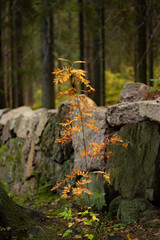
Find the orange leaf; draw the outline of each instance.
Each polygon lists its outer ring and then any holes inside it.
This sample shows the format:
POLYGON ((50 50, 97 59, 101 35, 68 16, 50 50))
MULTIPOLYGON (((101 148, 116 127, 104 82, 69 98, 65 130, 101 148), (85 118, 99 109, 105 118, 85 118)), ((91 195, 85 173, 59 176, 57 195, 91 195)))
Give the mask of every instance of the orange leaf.
POLYGON ((97 127, 91 124, 86 124, 84 125, 92 129, 99 131, 100 129, 97 127))

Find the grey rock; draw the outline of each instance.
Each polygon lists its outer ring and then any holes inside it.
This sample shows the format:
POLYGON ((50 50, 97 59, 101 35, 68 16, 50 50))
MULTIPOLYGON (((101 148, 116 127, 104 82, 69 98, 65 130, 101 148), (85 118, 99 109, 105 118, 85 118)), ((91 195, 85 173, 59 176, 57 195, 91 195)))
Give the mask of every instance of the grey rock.
POLYGON ((140 224, 143 224, 149 221, 154 220, 152 219, 156 216, 157 212, 156 210, 147 209, 147 210, 142 213, 142 217, 140 221, 140 224))
POLYGON ((45 154, 46 156, 51 158, 53 160, 60 163, 68 159, 68 156, 64 157, 62 146, 60 143, 55 143, 55 140, 60 138, 60 128, 58 119, 58 115, 56 114, 49 119, 49 120, 47 124, 44 129, 43 133, 42 133, 40 145, 41 149, 45 154))
POLYGON ((145 227, 154 228, 159 228, 160 226, 160 219, 155 219, 151 220, 143 224, 145 227))
POLYGON ((22 164, 21 166, 22 149, 24 144, 24 140, 17 138, 12 138, 8 140, 4 146, 3 144, 0 148, 0 179, 9 183, 16 181, 14 180, 21 181, 22 179, 22 164))
POLYGON ((154 101, 145 101, 139 105, 139 110, 140 116, 144 118, 144 119, 148 119, 152 121, 156 121, 156 122, 160 123, 160 102, 157 102, 156 100, 154 101))
MULTIPOLYGON (((4 126, 2 130, 2 134, 1 139, 3 144, 12 137, 10 129, 10 124, 9 120, 5 126, 4 126)), ((3 126, 2 124, 1 126, 3 126)))
POLYGON ((120 95, 120 101, 119 101, 120 103, 125 102, 131 102, 144 101, 146 97, 148 90, 149 92, 150 87, 142 83, 126 83, 124 86, 120 95))
POLYGON ((54 111, 51 112, 51 110, 49 113, 47 109, 43 109, 40 115, 39 121, 35 131, 34 134, 34 140, 36 144, 40 141, 40 136, 41 138, 42 132, 43 132, 48 121, 55 113, 56 115, 56 111, 52 112, 54 111))
POLYGON ((160 151, 159 153, 160 145, 160 141, 159 126, 156 122, 145 121, 144 122, 135 124, 127 124, 121 128, 117 134, 123 138, 124 142, 130 141, 127 150, 121 146, 111 145, 110 149, 113 153, 108 161, 109 166, 110 164, 111 181, 111 185, 113 185, 116 191, 118 191, 122 194, 123 198, 132 199, 138 196, 146 198, 152 201, 159 201, 160 183, 159 173, 160 159, 160 151))
POLYGON ((3 115, 0 120, 0 124, 4 125, 6 124, 8 120, 13 119, 15 119, 21 115, 28 117, 29 117, 33 115, 33 112, 29 107, 24 106, 11 110, 3 115))
POLYGON ((122 200, 119 205, 117 214, 117 218, 119 221, 126 222, 132 222, 136 221, 137 222, 141 217, 143 212, 147 209, 148 205, 147 201, 142 199, 135 199, 131 200, 122 200))
POLYGON ((111 126, 120 126, 129 123, 137 123, 148 119, 152 121, 156 121, 160 123, 160 103, 155 100, 153 101, 148 101, 129 103, 123 103, 117 104, 113 106, 108 107, 107 118, 107 120, 111 126))
POLYGON ((134 102, 136 103, 122 103, 114 105, 115 106, 110 106, 108 107, 107 118, 108 123, 112 126, 120 126, 129 123, 135 123, 140 122, 146 119, 139 114, 139 102, 134 102))
POLYGON ((157 92, 151 92, 151 87, 142 83, 126 83, 124 86, 120 95, 120 103, 125 102, 133 102, 149 100, 153 100, 158 98, 159 96, 160 98, 160 92, 156 91, 157 92))
POLYGON ((3 109, 0 109, 0 120, 2 116, 9 111, 11 110, 7 108, 3 109))
MULTIPOLYGON (((95 157, 95 158, 87 156, 85 157, 81 157, 81 154, 84 149, 85 151, 85 147, 87 148, 91 143, 96 142, 100 144, 104 143, 106 136, 106 130, 107 126, 106 119, 107 109, 102 107, 100 107, 93 110, 91 111, 92 115, 91 117, 87 116, 85 117, 85 121, 83 118, 83 130, 80 131, 82 132, 75 132, 73 135, 73 145, 75 154, 74 167, 84 171, 100 170, 104 170, 106 165, 106 162, 104 158, 95 157), (86 121, 92 120, 90 119, 95 119, 97 122, 93 125, 99 128, 99 131, 90 128, 86 126, 85 127, 86 121)), ((79 111, 77 110, 73 113, 73 117, 75 117, 79 116, 79 111)), ((74 124, 77 125, 82 122, 78 121, 74 124)))

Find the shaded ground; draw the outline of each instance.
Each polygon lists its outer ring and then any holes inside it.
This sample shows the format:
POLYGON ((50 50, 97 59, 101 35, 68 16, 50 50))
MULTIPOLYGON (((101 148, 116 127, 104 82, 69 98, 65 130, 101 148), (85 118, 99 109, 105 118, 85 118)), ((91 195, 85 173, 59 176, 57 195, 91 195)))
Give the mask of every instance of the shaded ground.
MULTIPOLYGON (((68 203, 66 200, 60 199, 53 195, 43 195, 45 194, 34 197, 24 197, 20 198, 14 197, 14 201, 28 208, 36 210, 33 214, 33 218, 42 225, 44 225, 53 231, 53 237, 48 239, 70 239, 68 240, 77 239, 112 240, 156 240, 160 239, 160 229, 156 228, 144 228, 140 225, 134 224, 124 224, 110 219, 107 213, 101 212, 96 212, 86 207, 82 207, 82 204, 68 203), (39 214, 40 211, 43 214, 39 214)), ((4 229, 0 227, 0 233, 4 232, 3 233, 4 239, 12 239, 16 240, 31 239, 36 239, 31 236, 29 238, 21 238, 21 236, 15 236, 14 238, 10 238, 9 235, 10 230, 8 225, 8 229, 4 229)))

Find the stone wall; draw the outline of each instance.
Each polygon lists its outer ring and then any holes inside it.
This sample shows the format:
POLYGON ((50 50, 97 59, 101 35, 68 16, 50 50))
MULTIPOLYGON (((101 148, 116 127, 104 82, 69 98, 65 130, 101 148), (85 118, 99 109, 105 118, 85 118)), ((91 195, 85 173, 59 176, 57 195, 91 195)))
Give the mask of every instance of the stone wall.
MULTIPOLYGON (((100 128, 98 132, 85 126, 84 129, 85 140, 83 139, 82 132, 74 134, 72 141, 64 144, 55 143, 55 139, 60 137, 61 126, 58 124, 78 115, 78 112, 73 110, 70 102, 64 102, 60 104, 58 110, 48 110, 46 109, 32 110, 28 107, 21 107, 13 110, 7 109, 0 110, 0 179, 9 183, 13 191, 18 194, 32 192, 36 192, 40 187, 45 186, 49 189, 62 179, 73 167, 92 172, 96 170, 109 170, 111 175, 111 185, 106 184, 101 192, 103 196, 105 191, 107 195, 101 199, 102 203, 106 201, 108 205, 111 203, 110 209, 115 209, 114 203, 112 199, 119 195, 118 199, 122 201, 129 201, 129 204, 125 204, 117 205, 117 201, 113 200, 116 202, 118 218, 123 220, 123 206, 130 206, 133 200, 140 199, 148 200, 155 204, 160 205, 160 107, 160 102, 159 98, 152 100, 143 99, 143 94, 142 87, 144 87, 146 96, 146 88, 140 84, 135 84, 136 93, 140 94, 133 96, 134 84, 130 84, 122 90, 121 103, 107 108, 103 107, 96 107, 95 103, 87 97, 83 97, 83 104, 87 104, 93 107, 92 116, 97 121, 96 126, 100 128), (81 151, 84 150, 84 140, 86 146, 93 142, 103 143, 106 137, 110 137, 114 132, 122 137, 124 141, 129 141, 128 150, 119 146, 111 146, 112 155, 110 159, 94 159, 88 156, 85 162, 80 155, 81 151), (128 86, 133 90, 126 93, 128 86), (140 91, 136 89, 139 87, 140 91)), ((98 189, 94 183, 90 187, 94 193, 98 189)), ((99 177, 98 183, 102 185, 103 180, 99 177)), ((89 121, 90 117, 88 115, 85 120, 89 121)), ((143 203, 143 206, 149 206, 143 203)), ((142 208, 138 206, 137 209, 142 208)))

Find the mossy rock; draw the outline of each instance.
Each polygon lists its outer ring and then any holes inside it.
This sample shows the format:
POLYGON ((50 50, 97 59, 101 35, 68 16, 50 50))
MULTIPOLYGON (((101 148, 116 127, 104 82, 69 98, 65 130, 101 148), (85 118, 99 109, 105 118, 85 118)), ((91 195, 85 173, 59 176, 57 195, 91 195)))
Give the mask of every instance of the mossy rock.
POLYGON ((8 182, 11 182, 15 180, 20 180, 22 172, 21 165, 22 149, 24 144, 24 140, 19 138, 14 138, 9 140, 8 140, 6 144, 1 146, 0 149, 0 176, 1 180, 8 182))
POLYGON ((122 194, 123 198, 130 199, 137 197, 143 197, 152 201, 159 201, 160 197, 160 180, 159 175, 160 167, 160 141, 159 126, 156 122, 145 121, 137 124, 128 124, 122 127, 117 134, 121 136, 124 142, 130 141, 127 150, 121 146, 111 145, 110 149, 113 153, 109 160, 109 164, 111 169, 111 184, 114 186, 115 190, 122 194))
POLYGON ((118 208, 117 217, 118 220, 124 222, 137 222, 142 217, 142 213, 147 209, 148 205, 147 201, 145 200, 135 199, 133 200, 121 200, 118 208))
POLYGON ((55 140, 61 138, 60 133, 61 128, 59 124, 60 123, 59 120, 58 114, 55 114, 49 121, 45 128, 41 137, 41 141, 40 146, 42 151, 49 157, 53 160, 57 162, 62 163, 67 160, 69 159, 73 159, 73 151, 72 144, 71 142, 64 144, 59 143, 55 143, 55 140))

